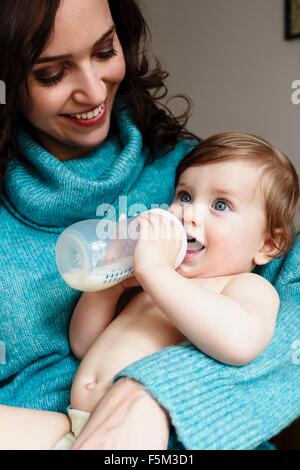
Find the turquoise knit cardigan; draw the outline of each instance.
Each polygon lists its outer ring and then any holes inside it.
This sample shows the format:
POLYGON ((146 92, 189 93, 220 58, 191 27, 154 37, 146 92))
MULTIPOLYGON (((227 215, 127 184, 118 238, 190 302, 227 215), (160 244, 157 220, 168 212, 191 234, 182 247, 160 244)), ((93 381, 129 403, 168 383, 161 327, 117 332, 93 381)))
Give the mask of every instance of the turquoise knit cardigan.
MULTIPOLYGON (((18 132, 19 158, 9 166, 5 182, 4 201, 0 208, 0 404, 64 412, 69 404, 71 383, 79 363, 72 354, 68 342, 68 328, 72 312, 80 296, 80 292, 69 288, 60 277, 55 262, 55 246, 58 236, 67 226, 81 220, 94 218, 100 204, 112 204, 119 216, 119 196, 128 195, 128 207, 135 203, 143 203, 147 209, 153 204, 171 203, 173 197, 175 170, 178 163, 191 147, 191 143, 183 141, 173 151, 151 163, 148 152, 143 146, 141 134, 132 121, 127 110, 116 114, 119 134, 106 142, 97 150, 79 159, 61 162, 41 147, 22 128, 18 132)), ((251 449, 278 432, 300 414, 299 384, 300 380, 300 367, 295 346, 300 338, 300 238, 287 257, 272 262, 261 271, 277 288, 281 298, 281 307, 274 339, 264 353, 252 363, 243 367, 232 367, 221 364, 204 355, 187 342, 175 347, 169 347, 131 365, 114 378, 126 375, 142 382, 153 396, 168 410, 172 421, 170 448, 205 449, 251 449)))

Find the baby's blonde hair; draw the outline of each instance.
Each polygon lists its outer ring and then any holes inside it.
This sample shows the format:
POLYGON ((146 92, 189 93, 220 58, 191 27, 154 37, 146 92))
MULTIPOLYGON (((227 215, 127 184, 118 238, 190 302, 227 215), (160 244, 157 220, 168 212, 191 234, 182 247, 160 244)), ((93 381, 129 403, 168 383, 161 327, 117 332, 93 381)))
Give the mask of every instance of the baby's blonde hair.
POLYGON ((290 249, 294 240, 295 231, 294 222, 299 196, 299 179, 295 169, 286 155, 263 139, 257 136, 249 134, 231 132, 233 133, 223 133, 211 136, 198 145, 188 154, 182 160, 177 167, 175 185, 177 186, 181 174, 189 167, 232 160, 247 161, 259 165, 263 169, 261 177, 261 189, 264 196, 266 215, 266 236, 270 237, 277 252, 273 257, 280 257, 290 249))

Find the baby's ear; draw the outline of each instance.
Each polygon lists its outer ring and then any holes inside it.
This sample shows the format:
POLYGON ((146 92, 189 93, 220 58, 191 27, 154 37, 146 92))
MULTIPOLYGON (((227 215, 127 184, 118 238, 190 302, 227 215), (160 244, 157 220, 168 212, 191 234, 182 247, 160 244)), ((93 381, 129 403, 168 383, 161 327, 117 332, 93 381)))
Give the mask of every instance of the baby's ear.
POLYGON ((284 245, 285 239, 285 231, 282 229, 275 229, 275 237, 268 236, 256 254, 254 258, 254 263, 257 265, 263 265, 269 262, 279 254, 282 249, 284 245))

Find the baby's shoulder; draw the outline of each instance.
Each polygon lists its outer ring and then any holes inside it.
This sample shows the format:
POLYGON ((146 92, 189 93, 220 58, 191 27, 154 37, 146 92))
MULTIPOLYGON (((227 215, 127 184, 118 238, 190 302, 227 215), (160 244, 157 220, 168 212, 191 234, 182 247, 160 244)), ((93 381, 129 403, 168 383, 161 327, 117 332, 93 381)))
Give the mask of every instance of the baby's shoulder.
POLYGON ((244 286, 248 289, 252 287, 266 289, 270 289, 275 290, 271 283, 263 277, 255 273, 249 272, 245 273, 241 273, 229 276, 226 283, 225 282, 224 290, 238 286, 240 288, 244 286))
POLYGON ((275 288, 268 280, 261 276, 255 273, 249 272, 251 273, 241 273, 230 277, 223 290, 222 293, 224 295, 243 297, 259 300, 270 302, 272 299, 275 303, 279 303, 279 296, 275 288))

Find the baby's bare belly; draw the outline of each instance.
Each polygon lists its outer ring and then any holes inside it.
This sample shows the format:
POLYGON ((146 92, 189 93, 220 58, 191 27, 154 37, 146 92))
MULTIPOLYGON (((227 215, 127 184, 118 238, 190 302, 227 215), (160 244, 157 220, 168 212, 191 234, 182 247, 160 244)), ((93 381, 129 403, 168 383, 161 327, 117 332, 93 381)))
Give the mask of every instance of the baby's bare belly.
MULTIPOLYGON (((85 356, 81 364, 79 373, 86 372, 88 376, 97 376, 97 380, 106 383, 113 379, 114 375, 122 369, 133 363, 166 347, 179 344, 186 341, 186 337, 170 322, 165 314, 157 307, 148 294, 143 291, 136 295, 116 318, 111 323, 103 332, 85 356)), ((228 282, 228 276, 223 278, 192 280, 191 281, 215 292, 220 293, 225 283, 228 282)))
POLYGON ((129 303, 119 315, 106 329, 102 334, 102 340, 105 341, 109 348, 109 341, 111 349, 118 349, 122 347, 123 352, 127 357, 130 353, 134 354, 146 355, 157 351, 164 347, 177 344, 185 340, 184 335, 172 324, 158 307, 153 302, 150 296, 144 292, 141 292, 133 299, 129 303))
MULTIPOLYGON (((148 293, 142 292, 134 297, 123 310, 102 333, 85 356, 82 361, 73 383, 71 398, 72 407, 88 411, 92 411, 98 402, 110 386, 114 377, 117 373, 131 364, 166 347, 179 344, 187 340, 185 336, 169 321, 165 315, 154 303, 148 293)), ((190 280, 220 294, 228 278, 226 278, 196 280, 190 280)), ((155 357, 153 365, 155 368, 155 357)))
POLYGON ((113 379, 114 375, 122 369, 136 361, 146 356, 154 353, 165 347, 179 344, 187 339, 183 335, 154 304, 148 294, 141 292, 133 299, 129 303, 119 315, 103 332, 85 356, 81 363, 79 373, 89 377, 93 377, 96 382, 102 384, 103 386, 113 379))
POLYGON ((154 303, 150 296, 146 292, 141 292, 133 299, 129 303, 116 319, 110 325, 111 329, 117 336, 125 334, 126 336, 133 332, 135 336, 140 335, 144 338, 149 337, 151 344, 159 349, 168 345, 177 344, 185 340, 184 335, 169 321, 167 317, 154 303))

